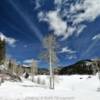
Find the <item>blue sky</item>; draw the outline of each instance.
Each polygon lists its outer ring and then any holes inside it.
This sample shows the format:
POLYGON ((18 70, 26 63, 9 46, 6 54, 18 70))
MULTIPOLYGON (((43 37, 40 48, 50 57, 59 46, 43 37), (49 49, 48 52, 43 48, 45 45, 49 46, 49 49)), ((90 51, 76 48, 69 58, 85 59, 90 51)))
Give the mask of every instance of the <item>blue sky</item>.
POLYGON ((86 59, 90 59, 99 58, 100 56, 100 43, 99 45, 100 39, 100 0, 0 0, 0 36, 1 36, 5 37, 7 44, 7 56, 13 59, 15 59, 19 62, 23 63, 27 62, 31 62, 31 59, 39 60, 40 66, 42 66, 43 67, 47 65, 41 60, 40 62, 39 57, 39 52, 40 54, 43 49, 42 42, 41 42, 46 35, 50 33, 55 35, 59 44, 60 44, 60 48, 57 52, 57 54, 59 58, 59 64, 65 66, 63 65, 68 65, 74 63, 79 60, 86 59))

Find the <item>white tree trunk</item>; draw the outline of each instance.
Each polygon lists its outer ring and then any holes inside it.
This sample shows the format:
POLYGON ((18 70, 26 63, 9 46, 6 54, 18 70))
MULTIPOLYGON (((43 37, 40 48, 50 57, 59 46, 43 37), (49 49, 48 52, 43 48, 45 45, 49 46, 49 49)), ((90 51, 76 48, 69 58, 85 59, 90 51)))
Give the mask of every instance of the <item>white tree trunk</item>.
POLYGON ((52 54, 51 50, 50 48, 49 53, 49 62, 50 66, 49 64, 50 68, 49 71, 50 69, 50 89, 54 89, 54 81, 53 72, 52 63, 52 59, 51 54, 52 56, 51 52, 52 54))
POLYGON ((100 82, 100 71, 98 71, 98 78, 100 82))

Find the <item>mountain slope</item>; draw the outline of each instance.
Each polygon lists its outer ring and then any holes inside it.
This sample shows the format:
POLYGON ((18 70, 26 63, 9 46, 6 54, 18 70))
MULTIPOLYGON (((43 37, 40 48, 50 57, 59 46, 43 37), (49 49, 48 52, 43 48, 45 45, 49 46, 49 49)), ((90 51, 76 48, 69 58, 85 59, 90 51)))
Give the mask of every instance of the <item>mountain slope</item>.
POLYGON ((95 61, 91 60, 83 60, 79 61, 76 63, 72 65, 68 66, 65 67, 60 70, 59 74, 62 74, 60 75, 65 74, 69 74, 67 75, 76 74, 93 74, 93 62, 95 61))

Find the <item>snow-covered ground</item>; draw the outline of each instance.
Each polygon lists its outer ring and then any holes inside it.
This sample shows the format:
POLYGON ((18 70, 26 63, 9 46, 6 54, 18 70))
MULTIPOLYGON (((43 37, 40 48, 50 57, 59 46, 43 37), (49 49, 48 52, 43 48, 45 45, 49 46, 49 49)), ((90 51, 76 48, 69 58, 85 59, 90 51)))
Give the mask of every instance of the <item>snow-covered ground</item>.
POLYGON ((35 80, 39 77, 40 77, 41 81, 45 81, 45 84, 43 85, 41 85, 31 82, 30 79, 26 80, 27 79, 23 79, 23 82, 13 82, 5 81, 5 82, 1 84, 0 89, 0 100, 100 100, 100 92, 96 90, 100 87, 100 83, 97 77, 98 76, 91 76, 91 78, 88 78, 88 75, 73 75, 69 76, 65 75, 67 76, 55 76, 55 88, 54 90, 50 90, 48 86, 48 80, 49 80, 48 76, 37 76, 36 75, 35 80))

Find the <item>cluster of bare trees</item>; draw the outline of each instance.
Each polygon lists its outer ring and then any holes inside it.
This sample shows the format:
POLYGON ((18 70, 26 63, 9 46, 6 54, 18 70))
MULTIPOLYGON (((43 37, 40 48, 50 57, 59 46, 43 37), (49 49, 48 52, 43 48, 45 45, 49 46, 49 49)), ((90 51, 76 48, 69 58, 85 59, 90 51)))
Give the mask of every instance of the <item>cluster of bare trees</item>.
MULTIPOLYGON (((57 46, 57 44, 56 39, 54 35, 49 35, 45 37, 43 41, 43 45, 46 51, 43 56, 45 57, 48 62, 49 66, 50 76, 50 89, 54 89, 54 67, 57 61, 56 51, 55 53, 57 46)), ((3 42, 0 41, 1 45, 0 43, 0 50, 2 50, 1 54, 0 52, 0 58, 1 56, 0 60, 3 59, 4 59, 6 60, 4 62, 5 69, 9 72, 9 73, 13 75, 13 74, 16 75, 20 75, 18 76, 22 75, 22 74, 24 71, 21 65, 17 65, 15 60, 13 60, 5 59, 5 45, 5 41, 3 42)), ((34 60, 33 60, 31 65, 30 72, 32 77, 32 81, 34 81, 34 77, 37 73, 38 69, 37 71, 37 62, 34 60)))
MULTIPOLYGON (((15 60, 7 59, 5 59, 4 64, 4 68, 2 70, 2 76, 6 76, 8 73, 10 76, 10 78, 11 76, 14 81, 15 79, 13 78, 17 78, 17 79, 21 77, 24 73, 25 72, 30 73, 28 74, 32 76, 32 82, 34 78, 34 77, 37 73, 38 72, 38 68, 37 64, 35 60, 33 60, 30 67, 29 68, 31 69, 28 70, 20 64, 18 65, 15 60)), ((1 73, 0 72, 0 74, 1 74, 1 73)), ((1 76, 1 78, 2 78, 2 77, 1 76)))
POLYGON ((21 67, 21 65, 17 65, 16 60, 6 59, 5 58, 4 65, 6 70, 10 73, 16 75, 21 75, 23 71, 21 67))
MULTIPOLYGON (((46 53, 42 56, 45 56, 49 64, 50 76, 50 88, 53 89, 54 89, 54 75, 53 70, 55 63, 56 65, 57 60, 56 51, 55 53, 57 45, 56 39, 54 35, 48 35, 50 36, 46 36, 43 41, 43 45, 46 50, 46 53)), ((21 75, 23 73, 23 69, 21 65, 17 65, 15 60, 13 60, 5 59, 5 49, 5 41, 3 42, 2 43, 0 39, 0 44, 1 42, 0 46, 0 50, 2 50, 1 54, 0 52, 0 58, 1 56, 0 60, 4 59, 6 60, 4 62, 5 69, 10 73, 12 74, 21 75)), ((37 62, 33 60, 31 66, 31 68, 30 71, 31 69, 32 81, 34 80, 34 75, 38 74, 37 73, 37 62)))

